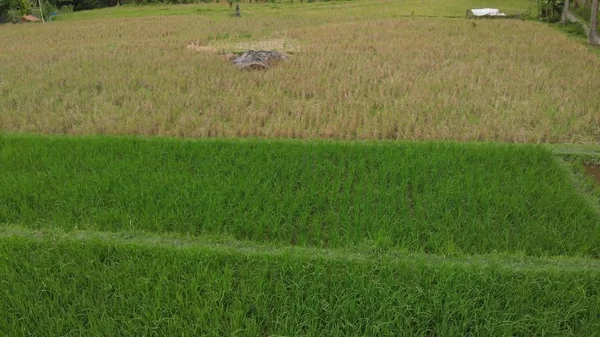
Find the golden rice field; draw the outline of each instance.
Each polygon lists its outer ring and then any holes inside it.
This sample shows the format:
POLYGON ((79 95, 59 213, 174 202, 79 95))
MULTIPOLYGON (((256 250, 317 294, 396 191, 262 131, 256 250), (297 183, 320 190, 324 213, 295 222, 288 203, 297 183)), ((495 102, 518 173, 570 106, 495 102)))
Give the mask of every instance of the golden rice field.
POLYGON ((115 18, 53 23, 46 25, 21 25, 0 27, 0 130, 6 132, 132 135, 188 137, 256 137, 439 140, 480 140, 543 143, 600 143, 600 58, 566 36, 541 23, 516 20, 471 21, 457 18, 390 17, 389 13, 378 18, 354 11, 326 15, 248 15, 236 20, 225 11, 210 15, 115 18), (185 47, 192 42, 224 52, 244 46, 253 47, 274 42, 293 54, 290 60, 267 71, 251 72, 237 70, 215 52, 198 52, 185 47))

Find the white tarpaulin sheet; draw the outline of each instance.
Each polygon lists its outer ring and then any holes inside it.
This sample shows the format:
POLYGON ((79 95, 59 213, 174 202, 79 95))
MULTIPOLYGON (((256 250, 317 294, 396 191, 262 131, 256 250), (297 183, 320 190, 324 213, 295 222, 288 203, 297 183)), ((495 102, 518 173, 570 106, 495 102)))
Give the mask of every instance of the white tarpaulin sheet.
POLYGON ((486 16, 507 16, 505 15, 507 14, 501 13, 499 9, 491 8, 483 8, 481 9, 471 9, 472 14, 477 17, 486 16))

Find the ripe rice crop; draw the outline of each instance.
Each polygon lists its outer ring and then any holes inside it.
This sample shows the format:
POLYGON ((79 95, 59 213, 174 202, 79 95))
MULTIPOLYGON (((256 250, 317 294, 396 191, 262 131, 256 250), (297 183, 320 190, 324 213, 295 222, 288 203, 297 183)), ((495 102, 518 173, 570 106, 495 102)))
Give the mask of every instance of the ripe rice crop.
POLYGON ((0 130, 11 132, 132 135, 188 137, 248 137, 434 140, 489 140, 515 142, 554 143, 574 142, 597 143, 600 139, 600 60, 583 46, 541 23, 512 20, 471 21, 463 19, 431 18, 410 18, 382 19, 384 10, 379 8, 377 13, 341 12, 337 15, 250 14, 236 20, 223 13, 216 16, 176 16, 94 20, 2 28, 0 62, 0 130), (191 51, 185 47, 192 42, 209 46, 253 45, 272 40, 292 41, 298 50, 289 61, 265 72, 240 72, 215 53, 191 51))
POLYGON ((452 253, 522 252, 537 255, 598 255, 600 251, 600 219, 595 210, 574 187, 551 153, 539 146, 484 144, 421 143, 349 143, 301 141, 225 140, 184 141, 163 139, 81 138, 34 136, 4 136, 0 143, 0 223, 39 228, 87 229, 113 231, 136 229, 162 233, 172 232, 196 235, 210 233, 263 242, 319 247, 346 247, 363 244, 374 244, 415 252, 452 253))

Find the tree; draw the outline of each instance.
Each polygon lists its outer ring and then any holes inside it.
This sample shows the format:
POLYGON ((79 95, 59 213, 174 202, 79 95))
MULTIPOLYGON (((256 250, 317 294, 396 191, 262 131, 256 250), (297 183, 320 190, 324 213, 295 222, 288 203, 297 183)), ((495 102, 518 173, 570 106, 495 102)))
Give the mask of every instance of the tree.
POLYGON ((562 12, 561 21, 561 23, 565 25, 567 24, 569 19, 568 18, 569 8, 570 0, 565 0, 562 12))
POLYGON ((590 31, 588 36, 588 40, 589 44, 596 45, 598 44, 598 39, 597 35, 598 25, 597 21, 598 17, 598 0, 593 0, 592 3, 591 12, 590 27, 590 31))
POLYGON ((40 11, 40 15, 42 23, 45 23, 44 16, 43 8, 42 4, 42 0, 38 0, 39 9, 40 11))
POLYGON ((17 11, 22 16, 31 14, 32 4, 29 0, 0 0, 0 14, 4 11, 13 10, 17 11))

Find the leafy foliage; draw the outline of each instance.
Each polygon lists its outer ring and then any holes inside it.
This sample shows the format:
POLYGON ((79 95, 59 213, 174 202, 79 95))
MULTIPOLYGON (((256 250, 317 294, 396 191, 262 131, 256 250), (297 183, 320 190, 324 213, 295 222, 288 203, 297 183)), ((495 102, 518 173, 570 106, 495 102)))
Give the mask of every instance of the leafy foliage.
POLYGON ((15 24, 20 22, 22 16, 18 10, 14 9, 11 9, 6 12, 6 17, 8 22, 15 24))
POLYGON ((392 254, 354 254, 343 251, 279 248, 215 244, 201 244, 181 247, 175 237, 172 245, 160 245, 155 240, 143 242, 129 233, 115 234, 99 233, 93 235, 80 231, 58 236, 52 231, 34 231, 0 237, 0 313, 0 334, 10 336, 252 336, 377 336, 384 337, 407 336, 596 336, 600 330, 599 313, 600 273, 597 261, 588 261, 577 268, 573 263, 577 259, 535 260, 520 256, 511 263, 493 255, 458 260, 435 256, 392 254), (132 238, 124 242, 118 240, 125 237, 132 238))
POLYGON ((111 7, 116 6, 119 0, 49 0, 56 8, 71 7, 76 11, 94 9, 98 8, 111 7))
POLYGON ((13 20, 16 15, 22 16, 31 14, 33 6, 32 2, 29 0, 0 0, 0 14, 4 13, 8 14, 9 20, 13 20))
POLYGON ((546 21, 551 22, 556 22, 560 20, 563 7, 564 7, 564 0, 537 0, 538 12, 539 18, 546 21))

